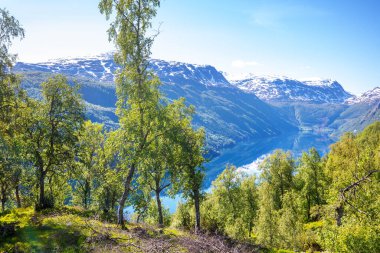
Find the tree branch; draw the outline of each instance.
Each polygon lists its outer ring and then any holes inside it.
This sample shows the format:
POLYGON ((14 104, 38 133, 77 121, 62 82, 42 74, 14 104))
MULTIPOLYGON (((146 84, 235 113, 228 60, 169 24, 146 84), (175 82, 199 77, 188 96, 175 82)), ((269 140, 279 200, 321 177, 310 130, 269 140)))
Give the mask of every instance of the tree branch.
POLYGON ((380 172, 380 170, 371 170, 364 176, 355 182, 344 188, 340 190, 340 197, 343 202, 347 204, 351 207, 357 211, 361 213, 365 214, 367 213, 363 211, 356 207, 351 203, 348 201, 345 195, 345 193, 346 193, 360 186, 360 184, 364 181, 369 180, 370 177, 375 173, 380 172))

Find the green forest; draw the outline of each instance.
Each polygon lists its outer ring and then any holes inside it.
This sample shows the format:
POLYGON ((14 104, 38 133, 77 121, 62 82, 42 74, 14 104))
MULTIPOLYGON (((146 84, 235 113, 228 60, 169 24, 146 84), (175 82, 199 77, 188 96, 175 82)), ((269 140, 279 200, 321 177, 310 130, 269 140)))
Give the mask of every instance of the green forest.
POLYGON ((31 98, 20 86, 23 77, 12 73, 12 67, 17 57, 8 51, 14 40, 24 38, 25 32, 20 23, 6 9, 0 9, 0 195, 1 202, 0 223, 0 252, 380 252, 380 121, 370 125, 361 133, 345 133, 323 157, 313 147, 298 158, 286 151, 276 150, 261 163, 259 176, 246 175, 231 164, 213 181, 209 192, 204 187, 206 153, 204 128, 192 128, 192 118, 196 113, 196 108, 186 105, 184 99, 170 101, 159 91, 160 81, 148 66, 155 35, 151 21, 156 15, 160 4, 160 0, 101 0, 98 6, 100 11, 111 24, 108 31, 109 40, 116 45, 115 61, 121 66, 116 78, 118 129, 110 129, 86 119, 85 104, 78 91, 80 84, 70 84, 65 76, 56 75, 41 83, 42 96, 39 100, 31 98), (182 196, 173 215, 162 203, 163 196, 182 196))

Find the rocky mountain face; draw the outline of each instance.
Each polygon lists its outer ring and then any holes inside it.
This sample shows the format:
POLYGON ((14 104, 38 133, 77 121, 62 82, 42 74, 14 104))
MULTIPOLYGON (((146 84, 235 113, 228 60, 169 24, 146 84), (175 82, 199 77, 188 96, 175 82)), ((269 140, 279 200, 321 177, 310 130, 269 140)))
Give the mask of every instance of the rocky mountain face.
MULTIPOLYGON (((251 75, 238 80, 227 80, 223 73, 208 65, 200 65, 151 59, 150 67, 158 76, 162 82, 161 91, 171 100, 185 97, 188 104, 193 104, 196 108, 196 114, 194 120, 195 127, 206 127, 207 141, 212 155, 216 155, 221 149, 231 147, 241 142, 276 137, 299 131, 310 131, 318 134, 322 133, 337 137, 345 131, 358 131, 379 118, 380 88, 376 88, 358 97, 354 96, 345 90, 337 81, 327 80, 321 80, 301 81, 290 78, 278 76, 261 76, 251 75)), ((95 57, 56 60, 43 63, 17 63, 14 70, 24 76, 22 84, 29 94, 38 98, 40 94, 40 83, 53 74, 63 74, 68 76, 70 82, 78 82, 81 86, 80 91, 86 103, 88 117, 95 121, 105 123, 106 127, 116 128, 118 124, 115 112, 115 104, 116 100, 114 78, 119 67, 114 62, 111 54, 106 54, 95 57)))
POLYGON ((277 76, 261 76, 249 75, 248 77, 238 80, 231 80, 231 84, 248 93, 254 94, 264 101, 273 102, 296 102, 320 104, 325 103, 342 103, 349 98, 353 97, 353 95, 344 90, 344 89, 337 81, 329 80, 323 80, 301 81, 285 77, 277 76))
POLYGON ((356 97, 352 97, 348 99, 347 99, 346 103, 349 104, 355 104, 364 103, 368 104, 375 103, 380 101, 380 87, 375 87, 375 88, 366 92, 361 95, 356 97))
MULTIPOLYGON (((273 136, 278 136, 285 133, 297 131, 297 127, 292 124, 274 107, 257 98, 254 94, 247 93, 230 84, 221 73, 211 66, 205 66, 174 62, 168 62, 160 60, 151 60, 151 69, 156 72, 162 82, 161 91, 171 100, 185 97, 188 104, 193 104, 196 108, 196 114, 194 118, 195 127, 202 126, 206 128, 208 142, 212 154, 223 148, 232 146, 241 141, 256 138, 265 138, 273 136)), ((81 86, 80 91, 87 105, 87 115, 92 120, 105 123, 108 127, 117 127, 117 118, 114 113, 116 100, 114 80, 114 74, 118 67, 113 61, 112 56, 108 55, 97 57, 78 59, 69 59, 57 60, 45 63, 17 63, 14 69, 17 73, 24 75, 23 87, 33 96, 38 98, 40 93, 40 83, 53 74, 63 74, 69 77, 70 82, 78 82, 81 86)))
POLYGON ((376 121, 380 121, 380 87, 375 87, 375 88, 366 92, 359 96, 350 98, 345 101, 346 104, 350 106, 340 115, 334 123, 337 130, 335 134, 340 135, 345 132, 350 131, 354 132, 363 130, 366 126, 376 121))
MULTIPOLYGON (((359 131, 367 125, 380 118, 379 87, 357 98, 346 91, 338 82, 329 80, 301 81, 289 78, 274 76, 257 76, 251 75, 243 79, 231 81, 226 79, 226 75, 209 65, 200 65, 151 59, 150 67, 158 76, 162 82, 161 91, 171 100, 184 97, 187 103, 196 106, 196 112, 193 123, 195 127, 205 127, 209 158, 213 158, 208 165, 207 179, 209 183, 217 176, 227 163, 232 163, 238 166, 249 164, 256 159, 278 148, 292 150, 296 156, 313 146, 323 153, 327 151, 330 144, 345 131, 359 131)), ((22 85, 32 97, 39 98, 41 95, 40 84, 55 74, 62 74, 67 76, 70 83, 79 83, 81 93, 86 105, 88 118, 94 121, 104 123, 107 128, 118 128, 118 120, 115 111, 116 98, 114 79, 119 66, 115 64, 111 53, 94 57, 55 60, 43 63, 17 63, 13 71, 23 75, 22 85)))
POLYGON ((359 131, 365 128, 369 124, 380 119, 379 105, 380 101, 380 88, 378 87, 364 93, 360 96, 355 96, 344 90, 341 84, 336 81, 330 80, 321 80, 302 81, 280 76, 260 76, 250 75, 239 80, 232 80, 230 83, 245 92, 254 94, 263 100, 278 108, 287 118, 291 122, 302 130, 326 132, 335 138, 347 131, 359 131))

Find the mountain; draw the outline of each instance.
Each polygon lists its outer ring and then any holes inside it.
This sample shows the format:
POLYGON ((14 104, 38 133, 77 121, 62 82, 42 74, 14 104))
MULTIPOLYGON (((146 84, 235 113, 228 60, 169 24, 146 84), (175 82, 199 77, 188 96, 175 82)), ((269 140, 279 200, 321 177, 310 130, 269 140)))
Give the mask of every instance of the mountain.
POLYGON ((239 80, 232 80, 231 84, 237 87, 245 92, 254 94, 264 101, 273 102, 296 102, 320 104, 325 103, 342 103, 349 98, 354 97, 344 89, 337 81, 325 80, 301 81, 285 77, 277 76, 257 76, 252 74, 247 77, 239 80))
MULTIPOLYGON (((253 94, 247 93, 230 84, 221 73, 211 66, 205 65, 198 65, 176 62, 170 62, 159 60, 151 60, 150 68, 157 73, 162 82, 161 90, 170 100, 185 97, 188 104, 193 104, 196 108, 196 114, 194 118, 195 127, 205 126, 207 134, 207 142, 211 151, 211 156, 215 156, 221 149, 233 146, 237 143, 245 140, 265 138, 276 136, 299 130, 292 124, 274 107, 262 101, 253 94)), ((43 63, 17 63, 13 70, 24 76, 22 85, 30 95, 38 98, 40 94, 40 84, 50 76, 59 73, 68 76, 70 82, 78 82, 81 86, 80 91, 87 106, 87 115, 92 120, 105 123, 108 127, 117 128, 117 118, 114 113, 116 100, 114 80, 114 74, 118 67, 109 53, 98 57, 56 60, 43 63)))
POLYGON ((245 92, 250 94, 254 94, 260 98, 278 109, 280 113, 286 117, 288 121, 297 126, 304 131, 322 132, 324 133, 333 134, 335 130, 331 125, 349 106, 344 102, 353 96, 342 87, 337 81, 333 81, 328 79, 324 80, 321 79, 317 80, 302 81, 282 76, 259 76, 251 74, 246 77, 238 80, 232 80, 231 84, 245 92))
POLYGON ((345 101, 349 106, 335 121, 333 125, 337 130, 334 134, 338 136, 345 132, 350 131, 355 132, 363 130, 366 126, 376 121, 380 121, 380 86, 366 92, 359 96, 350 98, 345 101))
POLYGON ((366 126, 376 121, 380 120, 380 87, 377 87, 372 90, 368 91, 357 97, 344 90, 341 84, 336 81, 330 80, 321 80, 301 81, 281 76, 259 76, 250 74, 249 76, 238 80, 232 80, 231 84, 247 93, 254 94, 258 97, 274 106, 293 124, 298 126, 301 130, 312 131, 318 133, 327 133, 333 138, 337 138, 345 132, 350 131, 354 132, 363 130, 366 126))
POLYGON ((54 59, 48 62, 36 63, 28 63, 18 62, 14 68, 14 71, 23 73, 24 72, 28 73, 32 72, 41 73, 50 73, 63 74, 69 77, 78 77, 105 83, 112 85, 114 79, 114 75, 115 71, 119 68, 114 62, 112 53, 108 53, 106 54, 102 54, 98 56, 82 58, 54 59))
POLYGON ((368 91, 357 97, 352 97, 346 100, 346 103, 350 104, 367 103, 365 104, 375 103, 379 101, 380 101, 380 87, 376 87, 373 89, 368 91))
MULTIPOLYGON (((278 148, 292 150, 296 155, 314 146, 322 153, 326 153, 328 146, 345 131, 359 131, 372 122, 380 119, 380 104, 376 102, 379 95, 379 88, 368 92, 359 97, 355 97, 348 92, 336 81, 328 80, 303 81, 277 76, 249 76, 239 80, 229 81, 222 72, 209 65, 200 65, 152 59, 149 66, 159 77, 162 83, 161 90, 170 100, 185 97, 187 104, 193 104, 196 108, 194 119, 194 127, 206 127, 207 147, 209 151, 209 158, 214 158, 208 165, 208 178, 209 182, 217 176, 227 163, 232 163, 238 166, 249 164, 257 158, 278 148)), ((94 121, 104 123, 107 128, 118 128, 118 119, 115 114, 115 105, 117 98, 115 94, 114 74, 120 67, 114 63, 111 53, 94 57, 55 60, 43 63, 16 63, 14 71, 24 76, 22 85, 32 97, 40 98, 40 84, 52 75, 60 73, 66 75, 71 83, 77 82, 81 85, 80 92, 86 104, 88 118, 94 121)))

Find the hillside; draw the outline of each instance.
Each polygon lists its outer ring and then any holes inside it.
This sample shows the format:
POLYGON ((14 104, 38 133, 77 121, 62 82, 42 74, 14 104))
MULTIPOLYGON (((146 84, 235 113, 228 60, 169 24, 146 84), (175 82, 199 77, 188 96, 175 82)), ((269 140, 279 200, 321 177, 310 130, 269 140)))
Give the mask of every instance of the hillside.
POLYGON ((264 101, 278 108, 287 119, 302 130, 311 131, 318 133, 327 133, 334 139, 348 131, 358 132, 362 130, 370 124, 380 119, 379 103, 380 101, 380 88, 378 87, 368 91, 359 96, 355 96, 344 90, 341 84, 336 81, 326 79, 306 80, 302 81, 282 76, 259 76, 251 74, 244 78, 236 80, 231 80, 231 84, 237 87, 247 93, 254 94, 264 101))
POLYGON ((92 212, 76 207, 63 207, 58 209, 49 210, 39 213, 30 208, 15 209, 7 213, 0 213, 0 252, 137 252, 151 253, 158 252, 184 253, 221 252, 262 252, 266 250, 257 245, 235 241, 226 237, 205 234, 197 235, 184 231, 172 228, 159 228, 142 224, 130 224, 129 230, 122 230, 114 224, 100 221, 92 212))
MULTIPOLYGON (((193 123, 195 127, 206 127, 208 158, 223 157, 211 163, 208 169, 211 180, 217 176, 226 163, 234 163, 241 166, 251 163, 255 159, 277 148, 290 148, 296 155, 301 151, 296 148, 317 146, 319 151, 325 153, 329 145, 345 131, 359 131, 376 120, 378 111, 373 103, 376 99, 376 90, 368 92, 361 97, 356 97, 347 92, 337 81, 327 80, 302 81, 279 76, 260 76, 250 75, 246 78, 233 81, 227 79, 225 74, 208 65, 200 65, 152 59, 149 66, 159 77, 162 82, 161 91, 171 100, 184 96, 188 104, 194 105, 196 109, 193 123), (237 156, 231 153, 233 147, 245 151, 237 156), (310 132, 311 137, 304 138, 306 132, 310 132), (317 143, 318 138, 325 141, 317 143)), ((118 69, 111 54, 105 54, 94 57, 52 60, 44 63, 17 63, 14 70, 24 76, 22 84, 29 94, 36 98, 40 96, 40 84, 53 74, 61 73, 69 77, 71 83, 77 82, 81 86, 80 91, 85 101, 88 116, 92 121, 104 123, 106 127, 114 129, 118 127, 118 119, 115 114, 116 99, 114 81, 115 73, 118 69)))
MULTIPOLYGON (((229 148, 243 141, 275 137, 291 132, 295 133, 298 129, 318 133, 328 134, 335 139, 345 131, 358 131, 378 119, 377 114, 376 103, 379 99, 378 87, 357 97, 346 91, 339 82, 328 79, 322 80, 303 81, 281 76, 259 76, 251 74, 244 78, 237 80, 227 80, 224 74, 217 70, 213 66, 174 62, 152 59, 149 66, 159 77, 162 82, 161 91, 171 100, 181 97, 185 97, 188 104, 196 106, 196 112, 194 123, 196 127, 206 127, 207 141, 211 156, 217 156, 221 149, 229 148)), ((81 85, 81 92, 86 104, 88 117, 92 120, 103 123, 112 128, 117 128, 118 124, 115 114, 115 105, 116 99, 114 82, 115 72, 120 68, 113 62, 113 57, 110 53, 94 57, 54 60, 43 63, 17 63, 14 70, 24 76, 22 84, 31 96, 38 97, 40 90, 39 84, 47 79, 50 75, 60 73, 68 76, 71 82, 75 81, 81 85)))
POLYGON ((353 95, 344 90, 341 84, 336 81, 330 80, 323 80, 301 81, 286 77, 278 76, 257 76, 252 74, 247 77, 239 80, 231 80, 231 84, 248 93, 254 94, 264 101, 273 102, 293 102, 314 103, 318 104, 327 103, 342 103, 347 99, 353 97, 353 95))
MULTIPOLYGON (((298 128, 287 121, 275 108, 260 100, 253 94, 248 94, 231 85, 220 72, 211 66, 202 66, 176 62, 168 62, 160 60, 151 60, 151 69, 156 72, 162 82, 161 91, 171 100, 185 97, 187 103, 195 106, 196 112, 194 123, 196 127, 206 127, 207 141, 212 154, 216 154, 220 149, 233 146, 238 142, 255 138, 263 138, 277 136, 296 130, 298 128)), ((110 127, 117 128, 117 118, 114 114, 116 101, 115 88, 113 81, 115 72, 118 68, 110 54, 106 54, 97 57, 89 58, 56 60, 52 62, 31 64, 27 63, 17 63, 14 71, 24 76, 22 85, 31 96, 38 97, 40 89, 39 85, 51 75, 59 73, 68 76, 70 80, 78 82, 81 86, 80 91, 86 103, 88 116, 91 120, 104 123, 110 127)))
MULTIPOLYGON (((206 132, 208 156, 212 161, 207 166, 207 186, 229 162, 243 167, 261 156, 267 154, 278 148, 290 149, 298 156, 303 150, 315 146, 321 153, 326 153, 330 144, 346 131, 359 131, 369 124, 379 119, 379 111, 376 105, 378 94, 375 89, 357 97, 350 94, 337 81, 327 80, 302 81, 278 76, 260 76, 250 75, 246 78, 233 81, 227 79, 225 74, 208 65, 201 65, 152 59, 149 66, 159 77, 162 82, 161 90, 170 100, 185 97, 186 103, 194 105, 196 109, 193 123, 195 127, 205 127, 206 132)), ((80 91, 85 101, 88 118, 96 122, 104 123, 107 128, 114 129, 118 127, 118 119, 115 114, 116 99, 114 81, 115 73, 118 69, 111 54, 105 54, 94 57, 54 60, 44 63, 17 63, 14 70, 24 76, 22 84, 29 94, 36 98, 40 96, 40 84, 53 74, 61 73, 69 77, 71 83, 77 82, 81 86, 80 91)))
POLYGON ((371 124, 376 121, 380 120, 380 87, 375 87, 374 89, 364 92, 362 95, 348 99, 345 103, 349 105, 347 109, 334 121, 333 125, 337 130, 335 134, 339 135, 345 132, 350 131, 358 132, 362 130, 367 126, 371 124))

